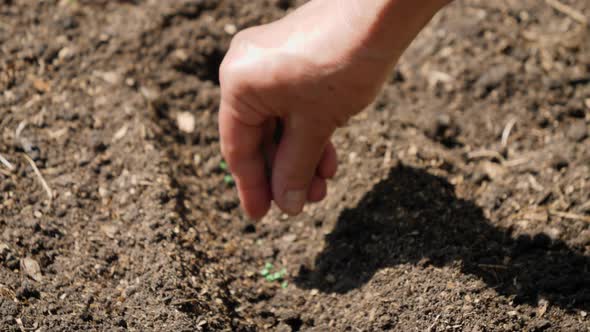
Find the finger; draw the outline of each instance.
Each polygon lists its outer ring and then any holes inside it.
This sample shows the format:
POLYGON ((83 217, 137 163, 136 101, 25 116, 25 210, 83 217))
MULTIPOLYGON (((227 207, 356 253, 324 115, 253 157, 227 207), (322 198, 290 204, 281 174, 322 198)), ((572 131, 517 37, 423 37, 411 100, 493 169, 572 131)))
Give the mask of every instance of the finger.
POLYGON ((266 175, 269 179, 272 172, 272 169, 277 149, 277 145, 274 138, 277 125, 276 119, 272 119, 265 121, 264 128, 264 149, 263 147, 266 167, 266 175))
POLYGON ((327 183, 325 179, 315 176, 312 180, 309 190, 307 198, 308 202, 316 203, 322 201, 326 197, 327 193, 327 183))
POLYGON ((272 188, 273 198, 277 205, 286 213, 293 215, 300 213, 307 199, 309 187, 315 174, 326 145, 333 130, 328 126, 300 117, 293 117, 286 119, 284 131, 280 141, 274 163, 272 175, 272 188))
POLYGON ((330 179, 334 177, 337 171, 338 165, 337 157, 337 153, 332 142, 329 142, 324 150, 323 154, 318 167, 317 174, 321 177, 325 179, 330 179))
POLYGON ((219 114, 219 124, 221 147, 222 153, 235 179, 240 199, 244 210, 251 218, 258 219, 262 217, 268 212, 272 198, 269 181, 266 174, 265 161, 262 148, 264 134, 263 119, 254 118, 248 124, 237 118, 235 110, 228 104, 222 102, 219 114))

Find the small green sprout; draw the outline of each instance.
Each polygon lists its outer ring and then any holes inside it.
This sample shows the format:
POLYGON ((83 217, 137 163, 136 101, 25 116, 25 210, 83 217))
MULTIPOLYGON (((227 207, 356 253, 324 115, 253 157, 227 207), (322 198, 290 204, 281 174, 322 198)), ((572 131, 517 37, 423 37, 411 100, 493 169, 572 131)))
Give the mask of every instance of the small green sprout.
POLYGON ((260 274, 264 277, 268 277, 270 275, 272 268, 273 270, 273 265, 271 263, 267 262, 264 267, 260 272, 260 274))
POLYGON ((224 182, 228 185, 233 185, 235 182, 234 178, 230 175, 228 174, 224 176, 224 182))
POLYGON ((260 272, 260 275, 270 282, 278 281, 282 281, 283 283, 281 285, 284 289, 283 284, 287 281, 284 281, 284 278, 287 274, 287 270, 284 268, 279 271, 276 271, 272 272, 274 267, 272 263, 267 262, 264 267, 260 272))
POLYGON ((281 288, 285 289, 287 288, 289 284, 288 281, 283 281, 281 284, 281 288))
POLYGON ((225 174, 223 179, 226 185, 230 185, 231 186, 235 184, 235 181, 231 174, 230 175, 228 164, 224 161, 223 160, 219 163, 219 167, 225 174))

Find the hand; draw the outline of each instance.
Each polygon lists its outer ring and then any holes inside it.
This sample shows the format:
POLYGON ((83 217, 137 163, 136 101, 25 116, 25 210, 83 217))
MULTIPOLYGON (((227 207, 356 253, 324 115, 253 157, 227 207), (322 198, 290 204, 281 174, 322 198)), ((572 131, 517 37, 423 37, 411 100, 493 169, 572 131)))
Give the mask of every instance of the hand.
MULTIPOLYGON (((222 152, 235 178, 243 208, 253 218, 260 218, 266 214, 273 200, 285 212, 292 215, 300 213, 306 202, 317 202, 325 197, 327 190, 326 180, 334 176, 337 166, 336 151, 329 140, 336 129, 372 102, 397 59, 425 22, 414 29, 406 25, 396 37, 389 38, 387 47, 380 48, 383 38, 371 38, 380 28, 368 17, 389 6, 390 1, 379 0, 382 6, 373 5, 373 13, 360 14, 357 0, 311 1, 279 21, 240 32, 234 39, 220 70, 221 102, 219 121, 222 152), (282 133, 278 140, 273 140, 278 123, 282 126, 282 133)), ((404 26, 403 20, 395 24, 404 26)))

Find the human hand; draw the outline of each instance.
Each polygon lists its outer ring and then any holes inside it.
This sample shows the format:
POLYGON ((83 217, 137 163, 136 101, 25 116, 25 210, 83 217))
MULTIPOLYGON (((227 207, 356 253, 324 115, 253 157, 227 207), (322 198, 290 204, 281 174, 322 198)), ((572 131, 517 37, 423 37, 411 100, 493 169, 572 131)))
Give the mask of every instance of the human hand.
POLYGON ((372 102, 397 59, 427 20, 415 20, 409 25, 397 18, 391 30, 399 32, 384 44, 383 34, 390 30, 381 29, 379 20, 370 18, 392 19, 378 15, 397 9, 396 15, 405 15, 401 10, 413 10, 406 0, 406 8, 389 8, 390 4, 404 1, 378 0, 363 13, 360 0, 316 1, 308 3, 281 20, 267 25, 251 28, 239 33, 234 39, 220 70, 221 92, 221 103, 219 115, 221 150, 234 176, 244 210, 253 218, 260 218, 266 214, 273 200, 284 212, 293 215, 300 213, 306 202, 317 202, 325 197, 327 190, 326 180, 334 176, 337 166, 336 153, 330 139, 336 129, 372 102), (278 141, 273 140, 278 122, 283 129, 278 141))

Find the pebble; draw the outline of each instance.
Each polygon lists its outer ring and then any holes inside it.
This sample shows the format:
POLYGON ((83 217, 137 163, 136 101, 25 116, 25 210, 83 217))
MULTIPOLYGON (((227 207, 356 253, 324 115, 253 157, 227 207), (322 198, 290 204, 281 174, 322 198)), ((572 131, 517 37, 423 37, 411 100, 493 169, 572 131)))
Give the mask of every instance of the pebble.
POLYGON ((110 224, 103 224, 105 225, 101 225, 100 229, 107 235, 107 237, 111 238, 111 239, 115 237, 118 232, 118 228, 116 225, 110 224))
POLYGON ((148 101, 153 102, 155 102, 160 96, 159 92, 155 89, 146 87, 142 87, 140 88, 140 92, 148 101))
POLYGON ((195 130, 196 126, 196 122, 195 118, 193 114, 189 112, 179 112, 177 115, 177 125, 180 130, 186 133, 193 133, 195 130))
POLYGON ((118 73, 114 71, 109 71, 111 72, 96 72, 95 75, 107 83, 114 85, 120 83, 122 80, 122 76, 118 73))
POLYGON ((570 140, 574 142, 580 142, 584 140, 588 135, 588 129, 584 121, 575 121, 569 128, 567 132, 567 135, 570 140))
POLYGON ((22 272, 23 272, 34 280, 37 281, 41 281, 43 277, 42 276, 40 267, 37 261, 29 257, 25 257, 27 258, 22 259, 20 263, 20 267, 22 272))
POLYGON ((479 167, 481 171, 485 174, 491 179, 495 181, 500 180, 503 178, 506 173, 506 169, 502 166, 498 164, 490 162, 485 161, 481 163, 479 167))
POLYGON ((484 95, 488 91, 493 89, 500 85, 503 80, 509 75, 510 71, 508 67, 504 65, 498 65, 494 67, 491 67, 488 71, 483 74, 475 84, 475 87, 480 91, 480 95, 484 95))
POLYGON ((224 26, 224 30, 227 34, 232 35, 236 34, 237 32, 237 27, 233 24, 227 24, 224 26))
POLYGON ((70 47, 64 47, 59 51, 58 56, 59 59, 65 61, 71 60, 76 54, 76 52, 74 48, 70 47))

